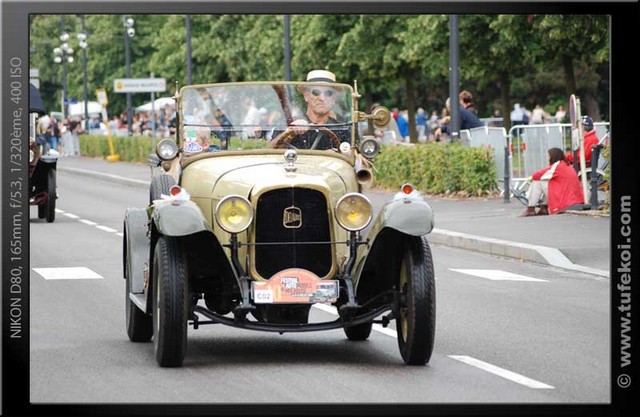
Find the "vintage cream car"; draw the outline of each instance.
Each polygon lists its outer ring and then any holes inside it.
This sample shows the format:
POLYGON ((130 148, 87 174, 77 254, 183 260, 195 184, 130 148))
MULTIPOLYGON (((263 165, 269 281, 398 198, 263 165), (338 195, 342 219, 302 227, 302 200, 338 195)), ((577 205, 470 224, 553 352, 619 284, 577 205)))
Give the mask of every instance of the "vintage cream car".
POLYGON ((316 331, 343 328, 348 340, 360 341, 369 338, 374 322, 386 327, 395 320, 401 357, 409 365, 425 365, 432 355, 435 330, 435 280, 431 251, 426 236, 433 228, 432 208, 410 184, 398 184, 398 193, 375 212, 371 203, 362 190, 372 179, 371 159, 381 150, 376 136, 360 135, 357 123, 370 122, 371 132, 380 132, 390 124, 389 110, 380 106, 371 113, 358 112, 357 84, 293 82, 248 82, 184 86, 176 96, 178 119, 176 137, 157 143, 158 173, 152 177, 149 207, 127 208, 124 219, 123 260, 126 285, 126 329, 131 342, 154 342, 156 360, 160 366, 182 366, 187 350, 187 329, 217 323, 248 329, 282 333, 316 331), (312 123, 308 113, 313 100, 328 100, 328 119, 322 124, 312 123), (315 303, 335 306, 337 317, 325 321, 310 320, 310 310, 315 303))

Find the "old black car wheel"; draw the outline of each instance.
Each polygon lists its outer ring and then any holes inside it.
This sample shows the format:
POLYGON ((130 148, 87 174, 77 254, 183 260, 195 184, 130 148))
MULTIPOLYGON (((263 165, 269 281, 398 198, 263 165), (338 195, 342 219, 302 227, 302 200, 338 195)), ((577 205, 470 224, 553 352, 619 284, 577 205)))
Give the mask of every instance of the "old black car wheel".
POLYGON ((370 335, 372 328, 373 322, 367 322, 357 325, 343 328, 348 340, 355 341, 363 341, 367 339, 370 335))
POLYGON ((186 353, 187 343, 188 297, 188 286, 186 265, 184 253, 179 242, 176 238, 161 236, 157 242, 154 255, 153 296, 153 332, 155 356, 159 365, 165 367, 174 367, 181 366, 186 353))
POLYGON ((47 176, 47 190, 48 194, 47 199, 45 203, 45 215, 46 221, 50 223, 54 222, 55 218, 56 196, 56 169, 49 169, 47 176))
POLYGON ((151 181, 150 192, 150 203, 151 205, 155 199, 161 199, 161 194, 169 195, 169 190, 172 186, 176 184, 175 180, 172 176, 165 174, 161 174, 153 177, 151 181))
POLYGON ((435 331, 435 281, 432 257, 430 246, 425 238, 412 240, 405 251, 400 270, 399 287, 402 295, 396 322, 399 348, 404 362, 409 365, 425 365, 429 360, 433 350, 435 331))
POLYGON ((152 316, 145 313, 137 307, 137 306, 129 297, 130 290, 129 263, 127 258, 126 237, 126 233, 124 239, 125 244, 124 251, 124 272, 126 285, 125 298, 126 322, 127 332, 129 339, 133 342, 149 342, 153 334, 153 327, 152 316))

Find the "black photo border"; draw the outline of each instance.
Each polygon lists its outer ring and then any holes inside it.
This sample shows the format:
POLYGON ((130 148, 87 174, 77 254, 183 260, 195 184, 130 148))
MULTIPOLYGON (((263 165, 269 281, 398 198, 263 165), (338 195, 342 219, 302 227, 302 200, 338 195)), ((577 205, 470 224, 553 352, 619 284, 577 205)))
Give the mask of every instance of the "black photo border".
MULTIPOLYGON (((631 318, 631 312, 621 309, 621 292, 616 290, 622 274, 618 268, 630 252, 622 250, 628 243, 627 234, 634 227, 632 203, 637 196, 638 173, 633 169, 638 160, 632 152, 632 142, 637 141, 638 93, 637 68, 633 62, 639 50, 636 41, 639 22, 638 1, 607 2, 603 1, 491 1, 412 1, 402 2, 369 0, 333 1, 200 1, 184 2, 159 0, 130 2, 114 1, 5 1, 1 3, 2 57, 2 138, 1 142, 2 286, 2 371, 0 409, 2 415, 232 415, 326 415, 331 414, 376 415, 631 415, 633 402, 637 397, 640 381, 633 365, 622 367, 620 327, 622 317, 631 318), (610 117, 612 138, 611 155, 611 345, 611 404, 437 404, 312 404, 99 404, 30 404, 29 321, 29 209, 26 191, 28 146, 16 146, 16 136, 26 143, 28 125, 29 14, 126 14, 343 14, 431 14, 605 14, 611 16, 610 117), (21 338, 11 338, 11 332, 18 324, 12 314, 20 317, 21 338), (12 100, 11 85, 21 88, 19 104, 12 100), (621 211, 620 202, 629 200, 630 211, 621 211), (19 255, 9 249, 21 247, 19 255), (15 126, 24 127, 20 134, 15 126)), ((630 361, 635 358, 636 324, 630 331, 630 361)), ((638 284, 631 283, 631 303, 636 299, 638 284)))

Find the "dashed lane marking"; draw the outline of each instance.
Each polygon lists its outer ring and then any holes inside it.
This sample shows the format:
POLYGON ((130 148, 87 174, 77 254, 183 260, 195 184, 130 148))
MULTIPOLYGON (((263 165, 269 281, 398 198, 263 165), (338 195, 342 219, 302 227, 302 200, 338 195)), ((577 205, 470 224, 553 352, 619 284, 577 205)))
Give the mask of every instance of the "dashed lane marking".
POLYGON ((508 370, 496 366, 469 356, 459 355, 447 355, 451 358, 501 377, 533 389, 556 389, 552 386, 532 379, 508 370))
POLYGON ((69 218, 77 220, 82 223, 87 225, 96 227, 96 228, 106 232, 114 233, 122 238, 124 234, 115 229, 102 225, 90 220, 81 218, 80 216, 65 211, 60 209, 56 209, 55 211, 69 218))
POLYGON ((105 278, 89 268, 83 267, 58 267, 54 268, 33 268, 33 270, 47 280, 58 280, 81 279, 101 279, 105 278))
POLYGON ((450 268, 450 270, 461 273, 474 276, 496 281, 519 281, 542 282, 548 282, 547 280, 539 279, 500 270, 476 269, 456 269, 450 268))

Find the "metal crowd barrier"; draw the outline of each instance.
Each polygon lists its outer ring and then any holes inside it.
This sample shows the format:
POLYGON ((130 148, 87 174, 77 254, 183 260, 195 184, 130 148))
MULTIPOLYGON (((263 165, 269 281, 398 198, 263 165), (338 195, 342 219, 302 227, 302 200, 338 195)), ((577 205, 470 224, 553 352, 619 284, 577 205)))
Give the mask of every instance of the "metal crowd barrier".
POLYGON ((505 168, 508 167, 508 160, 506 156, 508 154, 507 147, 508 146, 506 129, 502 127, 481 126, 476 128, 468 129, 460 131, 460 138, 463 144, 474 147, 488 147, 493 153, 496 169, 497 178, 502 178, 505 174, 505 168))
MULTIPOLYGON (((498 187, 505 197, 505 201, 509 201, 509 190, 513 183, 524 180, 538 170, 548 166, 548 149, 554 147, 560 148, 565 152, 571 151, 576 145, 572 143, 571 124, 557 123, 546 124, 518 125, 510 128, 508 134, 504 128, 486 126, 460 131, 460 140, 464 145, 478 147, 489 147, 493 151, 496 164, 496 171, 499 182, 498 187)), ((608 134, 609 122, 597 122, 593 124, 598 136, 602 138, 608 134)))

